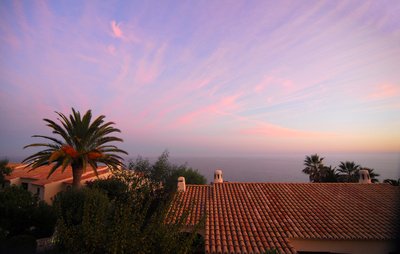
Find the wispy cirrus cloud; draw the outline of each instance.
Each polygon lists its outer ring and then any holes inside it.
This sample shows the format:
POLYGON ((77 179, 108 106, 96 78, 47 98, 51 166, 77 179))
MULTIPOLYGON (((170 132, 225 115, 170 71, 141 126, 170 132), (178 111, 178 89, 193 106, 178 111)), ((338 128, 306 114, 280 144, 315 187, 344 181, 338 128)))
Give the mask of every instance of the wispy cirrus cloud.
POLYGON ((204 124, 204 120, 209 121, 210 119, 214 119, 224 115, 223 113, 238 109, 243 106, 243 103, 235 101, 242 95, 242 93, 231 96, 221 98, 219 102, 213 105, 208 106, 194 111, 190 113, 186 114, 182 116, 166 129, 176 128, 182 126, 189 126, 190 129, 204 124))
POLYGON ((111 21, 112 35, 114 37, 115 37, 119 38, 125 41, 130 41, 138 43, 142 42, 141 41, 136 35, 134 30, 133 27, 126 26, 126 30, 122 31, 122 26, 124 26, 125 28, 124 22, 121 22, 117 23, 115 20, 111 21))
POLYGON ((395 86, 391 83, 385 83, 387 84, 379 85, 381 86, 375 88, 373 92, 370 94, 369 94, 367 98, 374 99, 383 99, 396 97, 400 97, 400 88, 399 86, 395 86))
POLYGON ((239 135, 251 136, 260 137, 260 138, 265 137, 288 138, 288 139, 309 138, 326 138, 345 137, 349 135, 336 134, 334 133, 327 133, 313 132, 296 130, 282 127, 266 123, 262 123, 254 127, 247 128, 241 129, 235 132, 239 135))
POLYGON ((114 36, 121 39, 126 40, 126 37, 124 36, 122 31, 120 27, 122 24, 122 22, 121 22, 117 24, 116 21, 111 21, 111 25, 113 32, 113 36, 114 36))

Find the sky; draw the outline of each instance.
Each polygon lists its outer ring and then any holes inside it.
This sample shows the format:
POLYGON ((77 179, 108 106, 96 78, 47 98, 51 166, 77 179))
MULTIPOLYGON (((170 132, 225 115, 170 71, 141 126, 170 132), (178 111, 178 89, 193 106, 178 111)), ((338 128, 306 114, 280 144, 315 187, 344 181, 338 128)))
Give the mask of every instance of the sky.
POLYGON ((69 115, 72 107, 82 113, 90 109, 94 117, 105 115, 105 120, 114 122, 124 142, 115 144, 133 157, 139 154, 147 156, 158 155, 167 148, 172 155, 187 156, 259 156, 274 153, 288 153, 365 152, 369 153, 400 152, 400 17, 400 1, 208 1, 0 1, 0 157, 30 156, 34 149, 23 149, 25 145, 43 141, 31 135, 51 135, 51 129, 45 126, 44 118, 57 119, 56 111, 69 115))

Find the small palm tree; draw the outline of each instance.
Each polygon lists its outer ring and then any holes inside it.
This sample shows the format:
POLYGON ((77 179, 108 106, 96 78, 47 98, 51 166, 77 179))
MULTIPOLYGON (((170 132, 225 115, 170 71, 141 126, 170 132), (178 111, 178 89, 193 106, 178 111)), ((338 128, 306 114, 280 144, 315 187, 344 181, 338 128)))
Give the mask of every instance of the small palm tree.
POLYGON ((90 165, 97 177, 97 163, 101 163, 113 169, 123 165, 122 161, 123 159, 115 153, 121 153, 128 154, 128 153, 108 143, 113 142, 122 142, 123 139, 108 135, 115 132, 120 132, 120 130, 112 127, 113 122, 104 123, 104 115, 100 116, 91 122, 92 115, 89 109, 82 118, 80 113, 72 108, 72 114, 67 118, 64 114, 57 112, 61 126, 49 119, 43 119, 49 127, 53 129, 52 133, 61 137, 61 139, 39 135, 32 136, 46 139, 52 141, 49 143, 36 143, 25 146, 24 149, 30 147, 45 147, 45 149, 30 156, 24 159, 22 163, 30 163, 25 167, 32 167, 31 171, 43 165, 55 164, 50 171, 48 177, 60 166, 63 173, 67 165, 71 165, 73 173, 73 187, 80 187, 81 178, 86 166, 90 165))
POLYGON ((324 158, 320 158, 319 155, 315 154, 315 155, 308 156, 307 155, 305 160, 304 161, 304 165, 307 167, 302 170, 302 172, 309 175, 310 182, 321 182, 325 174, 325 167, 322 162, 323 162, 324 158))
POLYGON ((359 177, 358 175, 361 168, 361 166, 356 164, 354 163, 356 162, 345 161, 347 162, 341 162, 339 166, 338 170, 341 174, 340 173, 339 178, 341 182, 358 182, 359 177))
POLYGON ((332 166, 328 166, 330 167, 325 167, 325 174, 322 180, 322 182, 329 183, 339 182, 339 174, 337 172, 336 168, 332 168, 332 166))
POLYGON ((400 186, 400 177, 398 180, 392 179, 386 179, 382 182, 387 183, 388 183, 392 185, 393 186, 400 186))

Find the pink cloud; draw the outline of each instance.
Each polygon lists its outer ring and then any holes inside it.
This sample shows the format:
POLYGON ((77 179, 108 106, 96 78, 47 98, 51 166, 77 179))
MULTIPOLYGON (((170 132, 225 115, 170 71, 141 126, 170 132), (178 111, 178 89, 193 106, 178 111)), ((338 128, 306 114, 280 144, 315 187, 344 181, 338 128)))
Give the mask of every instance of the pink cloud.
POLYGON ((196 87, 196 88, 200 88, 204 86, 210 82, 210 79, 207 79, 205 80, 196 87))
POLYGON ((126 39, 122 34, 122 29, 121 31, 120 27, 122 23, 123 22, 121 22, 117 24, 116 25, 116 21, 112 21, 111 24, 113 30, 114 36, 122 39, 126 39))
MULTIPOLYGON (((240 92, 239 94, 228 97, 223 97, 217 104, 206 107, 195 111, 181 117, 171 126, 167 129, 183 125, 187 125, 192 124, 195 122, 200 123, 200 119, 209 121, 211 119, 223 115, 227 115, 226 111, 234 110, 244 105, 240 103, 235 103, 238 97, 242 95, 240 92)), ((200 125, 204 125, 204 120, 200 125)))
POLYGON ((309 132, 296 130, 273 125, 266 123, 261 123, 257 127, 253 127, 242 129, 236 132, 237 134, 249 136, 267 137, 290 138, 316 138, 337 137, 343 137, 344 135, 335 134, 327 133, 309 132))
POLYGON ((151 82, 155 79, 156 79, 163 69, 162 66, 162 61, 164 57, 164 53, 166 49, 166 45, 163 45, 157 50, 153 59, 148 60, 147 56, 141 60, 138 64, 138 70, 136 74, 135 81, 137 83, 147 83, 151 82))
POLYGON ((244 93, 240 93, 238 94, 233 96, 227 97, 223 97, 219 103, 214 106, 210 107, 213 108, 215 108, 221 110, 231 110, 236 109, 244 105, 242 103, 238 103, 234 104, 234 103, 238 97, 239 97, 244 93))
POLYGON ((380 99, 386 98, 390 98, 400 96, 400 87, 394 87, 393 84, 389 83, 386 83, 374 89, 375 91, 367 97, 369 98, 380 99))
POLYGON ((109 44, 108 49, 111 54, 113 54, 115 50, 115 46, 114 45, 110 45, 109 44))
POLYGON ((254 87, 253 91, 257 93, 261 92, 274 78, 273 76, 269 77, 266 77, 263 82, 262 82, 258 85, 255 87, 254 87))
POLYGON ((291 87, 292 85, 292 81, 285 81, 283 84, 284 87, 291 87))
POLYGON ((148 83, 152 81, 156 77, 156 73, 154 69, 149 68, 144 65, 141 65, 139 68, 138 72, 137 70, 135 81, 139 82, 140 83, 148 83))
POLYGON ((123 24, 122 22, 116 23, 116 21, 111 21, 112 32, 112 36, 115 37, 119 38, 126 41, 132 41, 138 43, 140 43, 140 41, 137 37, 133 32, 133 27, 131 27, 124 25, 124 32, 121 28, 123 24))
POLYGON ((215 86, 211 91, 210 93, 210 97, 214 97, 215 92, 219 89, 219 86, 215 86))

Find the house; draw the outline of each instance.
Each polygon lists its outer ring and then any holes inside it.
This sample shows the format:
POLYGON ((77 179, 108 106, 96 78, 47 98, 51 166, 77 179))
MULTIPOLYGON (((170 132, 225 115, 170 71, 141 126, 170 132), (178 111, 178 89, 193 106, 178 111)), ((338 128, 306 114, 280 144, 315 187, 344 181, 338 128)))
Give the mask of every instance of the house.
POLYGON ((178 185, 179 191, 171 209, 177 217, 189 208, 193 200, 196 202, 186 222, 188 227, 195 225, 203 215, 207 215, 205 226, 200 232, 205 238, 205 253, 263 253, 270 249, 275 249, 280 253, 350 253, 354 254, 375 253, 398 253, 398 243, 400 239, 400 208, 399 204, 400 188, 384 183, 260 183, 226 182, 222 181, 222 172, 217 170, 214 176, 214 182, 210 185, 186 185, 184 179, 180 178, 178 185))
MULTIPOLYGON (((18 186, 22 186, 29 191, 39 195, 40 199, 45 201, 50 204, 52 203, 52 198, 59 192, 67 189, 72 186, 73 179, 71 166, 68 166, 62 173, 61 169, 57 169, 48 179, 47 177, 53 165, 43 166, 37 168, 29 172, 30 167, 26 168, 26 164, 19 164, 11 163, 7 165, 14 168, 14 169, 11 175, 4 178, 8 181, 5 185, 10 185, 14 184, 18 186)), ((98 178, 97 177, 89 165, 84 173, 83 172, 81 183, 83 184, 87 181, 98 178)), ((97 170, 99 178, 107 178, 111 173, 108 167, 99 167, 97 170)))

